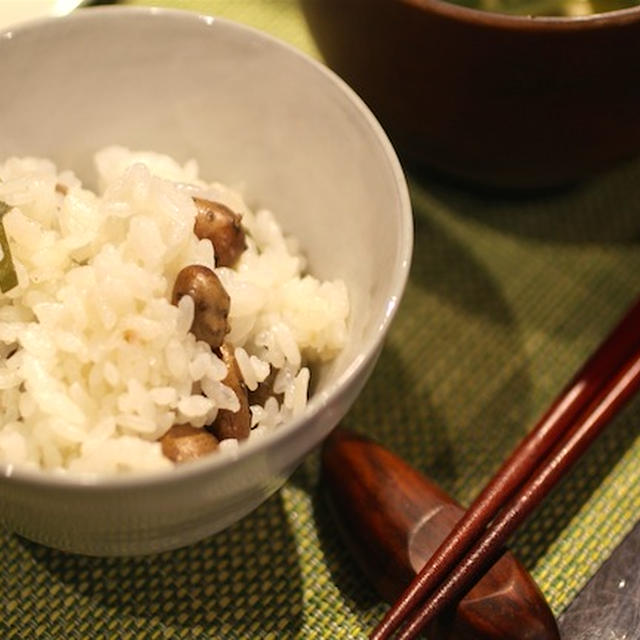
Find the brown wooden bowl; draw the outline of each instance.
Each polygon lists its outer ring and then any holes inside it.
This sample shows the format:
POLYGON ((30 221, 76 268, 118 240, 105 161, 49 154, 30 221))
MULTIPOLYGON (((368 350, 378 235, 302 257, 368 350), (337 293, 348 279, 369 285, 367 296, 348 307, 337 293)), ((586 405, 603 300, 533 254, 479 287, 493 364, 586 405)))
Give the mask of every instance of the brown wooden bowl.
POLYGON ((579 18, 546 18, 503 15, 465 8, 437 0, 302 0, 305 14, 325 61, 345 79, 372 108, 405 158, 412 158, 447 173, 483 185, 523 188, 557 186, 580 180, 640 151, 640 7, 579 18))

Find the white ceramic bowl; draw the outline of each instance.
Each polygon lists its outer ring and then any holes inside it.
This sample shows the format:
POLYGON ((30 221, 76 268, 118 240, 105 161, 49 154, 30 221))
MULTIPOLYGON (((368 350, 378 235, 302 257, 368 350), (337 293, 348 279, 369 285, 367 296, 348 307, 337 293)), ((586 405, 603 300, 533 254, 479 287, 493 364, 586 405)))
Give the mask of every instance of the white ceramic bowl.
POLYGON ((335 362, 319 371, 306 414, 265 438, 242 446, 236 460, 213 456, 168 472, 87 482, 0 467, 0 518, 8 528, 35 541, 64 550, 95 555, 121 555, 155 552, 192 543, 226 527, 249 512, 279 488, 305 455, 327 435, 350 407, 371 371, 407 280, 412 245, 412 222, 408 194, 400 165, 382 129, 356 95, 330 71, 287 46, 259 32, 222 20, 188 13, 150 9, 112 8, 83 10, 65 18, 36 21, 0 34, 0 157, 28 154, 48 157, 92 182, 91 155, 100 147, 113 143, 168 153, 183 161, 193 156, 199 161, 202 175, 231 184, 244 183, 247 201, 273 209, 286 231, 298 236, 309 259, 310 270, 319 277, 345 279, 352 303, 348 346, 335 362))

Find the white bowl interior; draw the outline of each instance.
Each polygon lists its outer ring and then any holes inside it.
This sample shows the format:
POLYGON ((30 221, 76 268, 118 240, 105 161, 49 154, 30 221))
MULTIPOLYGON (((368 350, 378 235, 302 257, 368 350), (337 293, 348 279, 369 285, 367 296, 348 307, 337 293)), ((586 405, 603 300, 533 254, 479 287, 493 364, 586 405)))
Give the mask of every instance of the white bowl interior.
MULTIPOLYGON (((389 192, 387 148, 371 134, 371 123, 343 92, 336 91, 334 79, 322 72, 309 73, 310 61, 265 37, 246 37, 247 30, 227 22, 166 12, 126 12, 103 11, 100 21, 88 13, 14 32, 3 48, 0 70, 4 83, 0 105, 0 156, 30 154, 54 158, 60 167, 71 168, 90 183, 93 175, 91 156, 101 146, 117 143, 135 148, 166 152, 182 160, 197 158, 203 175, 240 188, 250 203, 272 209, 286 230, 302 239, 313 273, 324 278, 344 278, 349 284, 358 332, 364 331, 370 309, 383 310, 391 284, 381 271, 382 264, 391 272, 405 238, 398 235, 399 225, 386 219, 397 210, 401 194, 389 192)), ((337 369, 343 369, 360 352, 361 344, 355 339, 337 369)))

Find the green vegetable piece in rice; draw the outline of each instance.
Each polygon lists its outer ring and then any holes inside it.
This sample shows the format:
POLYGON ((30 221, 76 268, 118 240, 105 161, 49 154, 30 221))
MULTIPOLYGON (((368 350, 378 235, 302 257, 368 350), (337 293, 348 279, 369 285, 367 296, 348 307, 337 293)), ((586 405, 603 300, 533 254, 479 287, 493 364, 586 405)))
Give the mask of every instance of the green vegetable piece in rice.
POLYGON ((0 200, 0 289, 4 294, 18 285, 18 281, 16 271, 12 259, 8 240, 2 222, 2 218, 6 212, 10 210, 10 206, 0 200))

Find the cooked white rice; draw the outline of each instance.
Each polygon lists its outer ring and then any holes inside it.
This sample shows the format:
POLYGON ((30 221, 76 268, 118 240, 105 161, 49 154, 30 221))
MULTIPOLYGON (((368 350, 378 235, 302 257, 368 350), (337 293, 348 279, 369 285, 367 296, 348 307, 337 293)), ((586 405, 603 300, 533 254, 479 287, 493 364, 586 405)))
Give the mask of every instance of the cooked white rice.
MULTIPOLYGON (((252 437, 262 435, 304 410, 309 382, 308 363, 332 358, 345 342, 348 296, 343 282, 321 282, 304 272, 305 264, 293 241, 285 237, 271 212, 263 210, 252 213, 238 194, 219 184, 201 182, 195 160, 181 166, 167 156, 151 153, 133 153, 121 147, 109 147, 96 154, 100 195, 85 189, 71 171, 59 172, 50 160, 12 157, 0 165, 0 199, 12 207, 2 218, 20 285, 0 296, 0 463, 70 473, 114 473, 171 467, 157 440, 174 424, 188 422, 198 427, 211 423, 220 409, 238 410, 239 402, 233 390, 222 384, 227 368, 208 345, 189 332, 194 312, 192 299, 185 295, 175 307, 169 301, 177 273, 188 264, 199 264, 214 268, 213 246, 208 240, 200 240, 192 233, 196 211, 192 195, 219 201, 242 214, 248 247, 234 268, 218 267, 215 271, 231 298, 229 342, 235 347, 235 356, 247 387, 254 390, 273 368, 279 369, 273 391, 284 395, 281 407, 273 397, 262 406, 252 406, 252 437), (66 187, 66 195, 56 191, 56 184, 66 187)), ((234 453, 238 443, 225 441, 219 451, 234 453)))

